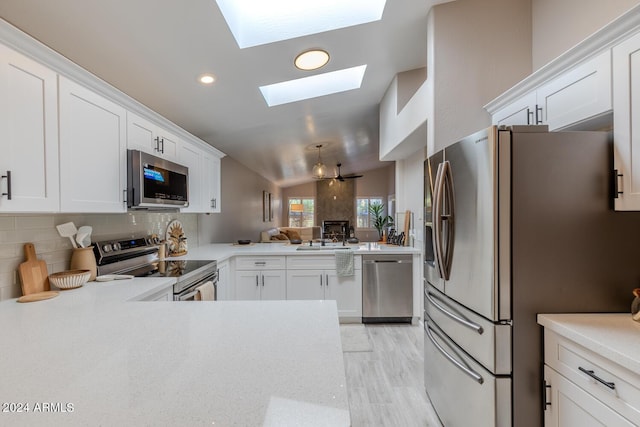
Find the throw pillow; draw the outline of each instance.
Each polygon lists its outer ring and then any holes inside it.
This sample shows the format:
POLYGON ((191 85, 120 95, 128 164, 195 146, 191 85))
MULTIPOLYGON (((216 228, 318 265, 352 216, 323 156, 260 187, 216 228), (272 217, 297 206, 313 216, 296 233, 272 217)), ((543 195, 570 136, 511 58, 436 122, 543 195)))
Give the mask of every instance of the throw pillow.
POLYGON ((287 235, 290 241, 291 240, 301 240, 301 237, 298 231, 294 230, 288 230, 287 235))

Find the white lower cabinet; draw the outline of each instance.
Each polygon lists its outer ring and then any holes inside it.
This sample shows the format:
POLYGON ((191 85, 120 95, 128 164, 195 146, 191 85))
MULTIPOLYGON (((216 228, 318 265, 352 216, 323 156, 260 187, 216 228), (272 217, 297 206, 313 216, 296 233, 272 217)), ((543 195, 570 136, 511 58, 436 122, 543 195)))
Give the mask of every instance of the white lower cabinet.
POLYGON ((57 97, 57 76, 54 71, 0 44, 0 212, 55 212, 59 210, 59 186, 57 97))
POLYGON ((232 288, 230 281, 230 265, 229 261, 224 261, 219 263, 218 264, 218 282, 216 288, 216 300, 233 300, 232 288))
POLYGON ((544 335, 545 359, 544 373, 545 403, 545 427, 571 427, 576 426, 587 427, 594 426, 621 427, 640 425, 640 378, 623 366, 552 331, 545 329, 544 335))
POLYGON ((249 257, 241 256, 235 258, 236 270, 234 276, 234 288, 236 300, 283 300, 287 299, 286 286, 285 257, 279 256, 249 257))
POLYGON ((236 271, 235 276, 235 300, 286 300, 286 287, 285 282, 286 278, 284 270, 249 270, 245 271, 236 271))
POLYGON ((141 299, 140 301, 173 301, 173 286, 170 286, 170 287, 141 299))
POLYGON ((288 300, 335 300, 337 305, 339 318, 344 319, 361 320, 362 314, 362 280, 361 257, 354 257, 354 276, 339 277, 335 268, 335 256, 288 256, 287 261, 287 274, 286 287, 288 300))
POLYGON ((61 212, 126 212, 125 198, 126 182, 126 109, 90 90, 67 79, 59 77, 59 122, 60 144, 60 178, 61 212))

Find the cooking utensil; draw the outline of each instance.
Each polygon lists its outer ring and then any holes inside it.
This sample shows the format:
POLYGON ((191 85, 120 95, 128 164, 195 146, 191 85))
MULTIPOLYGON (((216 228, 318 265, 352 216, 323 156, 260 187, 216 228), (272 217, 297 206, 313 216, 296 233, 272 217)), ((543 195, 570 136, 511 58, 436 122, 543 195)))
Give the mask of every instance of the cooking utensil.
POLYGON ((78 230, 73 222, 70 222, 62 224, 56 226, 56 227, 61 237, 68 237, 70 240, 74 248, 78 248, 78 247, 74 238, 78 230))
POLYGON ((47 266, 45 262, 37 259, 34 244, 32 243, 25 243, 24 246, 26 261, 20 264, 19 269, 19 273, 21 280, 22 291, 23 295, 27 295, 50 290, 50 286, 48 276, 47 266))
POLYGON ((91 242, 92 226, 82 226, 78 228, 77 233, 75 238, 76 242, 80 245, 81 248, 86 248, 90 246, 91 242))
POLYGON ((43 292, 39 292, 24 296, 18 298, 17 302, 23 303, 39 301, 53 298, 58 296, 59 292, 57 291, 45 291, 43 292))

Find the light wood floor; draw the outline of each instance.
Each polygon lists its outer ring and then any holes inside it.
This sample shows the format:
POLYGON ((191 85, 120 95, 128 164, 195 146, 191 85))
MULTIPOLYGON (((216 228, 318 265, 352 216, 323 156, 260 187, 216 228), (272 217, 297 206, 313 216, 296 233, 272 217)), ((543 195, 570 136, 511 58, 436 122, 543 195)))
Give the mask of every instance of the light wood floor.
POLYGON ((344 352, 344 358, 352 424, 353 427, 426 427, 441 427, 424 389, 423 360, 423 334, 421 325, 388 325, 365 325, 371 344, 372 352, 344 352))

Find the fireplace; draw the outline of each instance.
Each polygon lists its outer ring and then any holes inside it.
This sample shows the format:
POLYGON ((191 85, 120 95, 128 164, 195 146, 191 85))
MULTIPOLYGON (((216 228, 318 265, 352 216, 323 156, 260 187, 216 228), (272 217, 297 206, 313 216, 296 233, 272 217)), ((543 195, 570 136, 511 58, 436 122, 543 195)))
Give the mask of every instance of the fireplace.
POLYGON ((322 239, 328 239, 342 241, 349 238, 349 220, 324 220, 322 223, 322 239))

